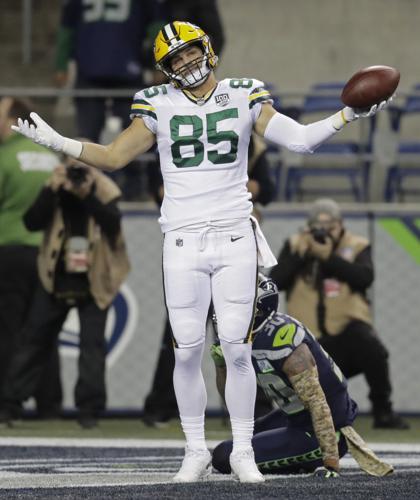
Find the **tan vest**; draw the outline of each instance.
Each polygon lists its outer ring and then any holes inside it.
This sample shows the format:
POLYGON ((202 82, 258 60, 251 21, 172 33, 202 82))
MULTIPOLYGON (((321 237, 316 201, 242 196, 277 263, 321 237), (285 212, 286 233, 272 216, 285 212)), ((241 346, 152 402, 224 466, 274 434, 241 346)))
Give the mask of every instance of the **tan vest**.
MULTIPOLYGON (((365 298, 359 293, 352 291, 348 284, 329 277, 323 281, 323 290, 325 309, 325 326, 328 333, 334 335, 340 334, 351 320, 361 320, 370 324, 372 320, 369 306, 365 298)), ((319 301, 318 292, 312 280, 299 276, 290 291, 287 302, 287 312, 301 321, 310 329, 317 338, 322 335, 318 325, 317 306, 319 301)), ((368 240, 362 237, 346 231, 334 253, 348 261, 353 262, 358 254, 369 245, 368 240)), ((292 253, 296 252, 301 235, 297 234, 291 237, 290 244, 292 253)))
MULTIPOLYGON (((118 291, 120 286, 128 274, 130 266, 123 236, 121 231, 116 237, 114 246, 111 246, 107 238, 101 234, 101 229, 90 216, 88 222, 87 236, 89 243, 89 259, 88 278, 90 286, 90 291, 98 307, 104 309, 109 306, 118 291)), ((65 228, 61 209, 57 206, 50 226, 45 230, 38 257, 38 269, 41 282, 48 293, 53 293, 54 278, 57 261, 62 247, 65 234, 65 228)), ((96 185, 95 195, 101 202, 105 204, 119 197, 121 193, 113 181, 97 170, 92 169, 96 185)))

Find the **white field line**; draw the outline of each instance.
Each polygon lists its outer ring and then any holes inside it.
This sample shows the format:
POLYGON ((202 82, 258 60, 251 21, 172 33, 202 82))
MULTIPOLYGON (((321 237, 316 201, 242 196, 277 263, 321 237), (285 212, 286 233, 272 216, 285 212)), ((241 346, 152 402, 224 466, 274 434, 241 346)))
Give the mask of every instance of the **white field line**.
MULTIPOLYGON (((109 448, 183 448, 186 441, 173 439, 114 439, 92 438, 53 438, 13 437, 0 437, 0 446, 23 446, 68 447, 109 448)), ((208 446, 213 447, 217 445, 220 441, 207 441, 208 446)))
POLYGON ((44 458, 31 458, 25 459, 21 458, 7 459, 0 459, 0 466, 3 464, 30 464, 34 463, 38 464, 59 463, 75 462, 76 461, 80 463, 87 463, 100 460, 101 463, 108 464, 108 463, 113 465, 120 462, 123 463, 131 462, 142 463, 144 462, 149 463, 165 461, 172 461, 179 462, 183 456, 168 455, 170 456, 158 455, 160 456, 124 456, 104 458, 94 457, 86 458, 80 457, 56 458, 52 457, 44 458))
MULTIPOLYGON (((18 446, 73 447, 102 448, 182 448, 186 445, 184 440, 168 439, 114 439, 92 438, 43 438, 21 437, 0 437, 0 446, 18 446)), ((374 451, 391 453, 394 452, 412 453, 420 452, 420 443, 413 444, 409 443, 370 443, 369 445, 374 451)), ((211 449, 219 444, 221 440, 207 440, 207 444, 211 449)))

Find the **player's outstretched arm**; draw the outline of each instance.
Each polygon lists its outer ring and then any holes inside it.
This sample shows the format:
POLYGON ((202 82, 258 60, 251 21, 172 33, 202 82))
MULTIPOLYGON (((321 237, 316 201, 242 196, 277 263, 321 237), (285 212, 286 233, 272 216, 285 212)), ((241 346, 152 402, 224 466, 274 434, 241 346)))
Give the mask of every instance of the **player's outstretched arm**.
POLYGON ((301 401, 311 414, 312 424, 322 452, 324 466, 327 471, 331 469, 336 472, 339 470, 339 457, 338 448, 335 431, 330 409, 326 400, 325 395, 319 381, 318 371, 313 357, 309 349, 305 344, 301 344, 297 348, 286 360, 283 366, 284 371, 288 377, 301 401))
POLYGON ((276 111, 268 102, 261 105, 261 113, 254 126, 256 133, 267 140, 280 146, 288 148, 289 150, 301 153, 313 153, 316 148, 340 130, 348 123, 362 117, 370 117, 386 107, 391 101, 393 97, 377 105, 372 106, 369 110, 356 110, 352 108, 346 107, 328 118, 306 125, 301 124, 294 120, 276 111))
POLYGON ((149 150, 155 142, 155 136, 146 126, 141 118, 134 118, 129 127, 122 131, 113 142, 106 146, 90 143, 83 143, 83 148, 80 157, 81 160, 89 164, 110 170, 122 168, 139 155, 149 150))
POLYGON ((56 151, 78 158, 90 165, 107 170, 115 170, 121 168, 127 164, 137 156, 149 150, 155 141, 155 136, 145 125, 142 119, 135 118, 128 128, 123 131, 111 144, 105 146, 97 144, 77 141, 63 136, 57 132, 43 120, 40 116, 35 113, 31 113, 31 119, 35 123, 31 124, 26 120, 18 119, 18 125, 11 128, 34 141, 56 151))

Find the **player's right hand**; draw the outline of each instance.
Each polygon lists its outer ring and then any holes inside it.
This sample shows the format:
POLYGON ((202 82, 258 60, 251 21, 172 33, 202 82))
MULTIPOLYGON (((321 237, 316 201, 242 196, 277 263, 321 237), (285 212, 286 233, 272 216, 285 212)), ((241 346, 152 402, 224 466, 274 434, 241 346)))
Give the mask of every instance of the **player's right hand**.
POLYGON ((64 137, 59 134, 51 127, 36 113, 33 112, 29 115, 35 124, 31 124, 26 120, 18 119, 18 126, 12 125, 11 128, 15 131, 27 137, 36 143, 45 146, 58 152, 62 152, 65 140, 64 137))
POLYGON ((316 468, 314 472, 313 471, 313 476, 326 479, 335 478, 339 477, 340 476, 338 472, 334 469, 331 467, 319 466, 321 467, 316 468))

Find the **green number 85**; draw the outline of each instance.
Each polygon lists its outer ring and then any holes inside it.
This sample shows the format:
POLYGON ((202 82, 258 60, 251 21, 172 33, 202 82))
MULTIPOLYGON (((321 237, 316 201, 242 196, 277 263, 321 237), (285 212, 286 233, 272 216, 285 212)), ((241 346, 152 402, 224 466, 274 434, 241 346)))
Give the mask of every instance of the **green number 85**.
MULTIPOLYGON (((171 138, 174 142, 171 146, 171 150, 174 164, 179 168, 192 167, 198 166, 203 162, 204 156, 204 145, 200 138, 203 133, 203 121, 198 115, 174 115, 170 121, 170 130, 171 138), (194 156, 182 156, 182 146, 192 146, 194 151, 194 156), (187 125, 192 126, 192 132, 188 135, 180 135, 180 129, 181 125, 187 125)), ((230 142, 230 150, 226 153, 219 153, 216 151, 208 151, 207 156, 209 161, 214 164, 227 164, 232 163, 236 160, 238 147, 239 137, 234 131, 217 131, 217 123, 223 120, 233 118, 238 118, 238 108, 234 108, 206 114, 206 123, 207 139, 209 144, 217 144, 224 141, 230 142)))

